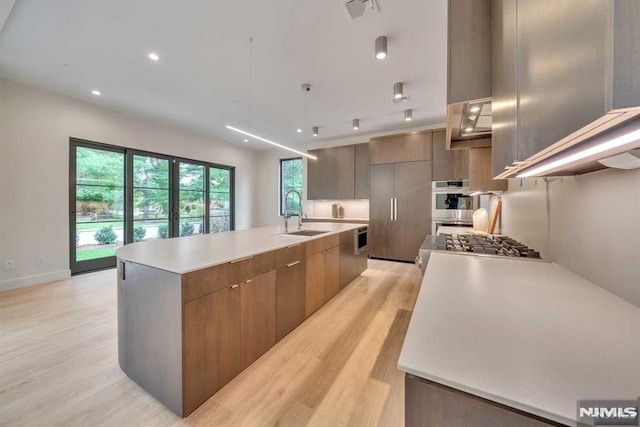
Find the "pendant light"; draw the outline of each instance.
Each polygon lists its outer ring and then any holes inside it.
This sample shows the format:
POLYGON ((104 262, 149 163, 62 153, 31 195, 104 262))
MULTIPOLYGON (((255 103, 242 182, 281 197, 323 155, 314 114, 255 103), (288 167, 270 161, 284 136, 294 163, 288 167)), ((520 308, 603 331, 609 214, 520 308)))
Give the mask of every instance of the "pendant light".
POLYGON ((407 121, 411 121, 412 119, 412 109, 405 109, 404 112, 404 120, 407 121))
POLYGON ((353 131, 354 130, 358 130, 359 128, 359 119, 353 119, 352 124, 353 131))
POLYGON ((393 89, 394 97, 395 99, 399 99, 403 97, 403 84, 402 82, 398 82, 394 84, 393 89))
POLYGON ((379 60, 386 58, 387 54, 387 40, 386 36, 379 36, 375 41, 375 58, 379 60))

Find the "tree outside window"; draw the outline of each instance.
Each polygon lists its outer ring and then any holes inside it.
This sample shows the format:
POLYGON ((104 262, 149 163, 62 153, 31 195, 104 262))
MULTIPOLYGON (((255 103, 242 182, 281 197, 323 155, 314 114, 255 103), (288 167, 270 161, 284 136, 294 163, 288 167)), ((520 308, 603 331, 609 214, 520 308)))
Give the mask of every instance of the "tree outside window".
MULTIPOLYGON (((284 215, 284 195, 290 190, 296 190, 302 194, 303 188, 303 162, 301 157, 297 158, 285 159, 280 159, 280 215, 284 215)), ((288 205, 289 213, 292 215, 298 215, 300 204, 299 198, 295 195, 289 195, 288 205)))

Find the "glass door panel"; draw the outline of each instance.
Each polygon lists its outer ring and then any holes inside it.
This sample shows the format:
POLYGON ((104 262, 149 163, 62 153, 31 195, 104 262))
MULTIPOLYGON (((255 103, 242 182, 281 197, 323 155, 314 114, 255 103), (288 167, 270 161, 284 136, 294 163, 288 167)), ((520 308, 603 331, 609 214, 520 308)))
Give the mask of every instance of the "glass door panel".
POLYGON ((134 154, 133 159, 133 219, 133 243, 145 240, 170 237, 169 232, 169 219, 170 215, 169 200, 169 160, 151 156, 134 154))
POLYGON ((203 233, 205 232, 205 167, 202 165, 183 162, 179 162, 178 189, 178 234, 180 237, 203 233))
POLYGON ((231 230, 231 171, 227 169, 211 167, 209 169, 209 231, 213 233, 231 230))
POLYGON ((125 190, 124 185, 125 163, 124 153, 77 145, 73 148, 72 157, 75 163, 75 181, 71 188, 75 211, 72 231, 75 235, 75 245, 72 245, 71 264, 72 272, 88 271, 115 265, 115 250, 124 243, 124 210, 125 190))

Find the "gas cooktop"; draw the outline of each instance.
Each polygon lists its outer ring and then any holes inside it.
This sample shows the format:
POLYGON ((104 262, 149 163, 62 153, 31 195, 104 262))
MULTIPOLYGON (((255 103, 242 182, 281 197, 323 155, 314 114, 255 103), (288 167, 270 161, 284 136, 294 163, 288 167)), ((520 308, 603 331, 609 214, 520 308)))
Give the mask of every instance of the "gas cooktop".
POLYGON ((446 251, 500 256, 535 259, 540 259, 540 253, 529 247, 507 236, 487 236, 454 234, 441 234, 436 236, 435 245, 433 249, 446 251))

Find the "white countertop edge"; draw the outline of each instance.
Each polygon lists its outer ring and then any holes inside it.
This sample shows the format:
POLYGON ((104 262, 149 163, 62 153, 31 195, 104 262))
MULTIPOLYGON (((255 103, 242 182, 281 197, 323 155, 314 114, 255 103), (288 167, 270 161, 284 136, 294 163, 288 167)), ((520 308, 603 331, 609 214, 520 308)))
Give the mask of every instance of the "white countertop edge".
MULTIPOLYGON (((316 222, 303 226, 302 230, 317 228, 319 224, 331 229, 323 233, 313 236, 303 236, 287 235, 284 231, 282 226, 271 226, 209 234, 203 234, 165 239, 157 239, 134 243, 120 247, 116 252, 117 259, 138 264, 181 275, 227 263, 244 258, 253 256, 322 238, 361 228, 367 224, 341 222, 337 223, 331 222, 316 222), (227 256, 223 255, 210 262, 195 262, 187 268, 172 268, 153 258, 142 256, 136 251, 144 245, 159 241, 163 244, 181 239, 223 239, 226 233, 248 233, 252 231, 258 233, 262 239, 269 239, 268 244, 262 244, 254 250, 249 250, 227 256), (259 233, 269 233, 263 236, 259 233), (128 253, 133 251, 133 255, 128 253)), ((296 226, 289 225, 289 232, 298 231, 296 226)))
POLYGON ((532 406, 527 405, 517 401, 512 401, 501 396, 492 394, 482 390, 470 387, 436 376, 415 370, 398 363, 397 367, 399 370, 417 377, 464 392, 479 397, 519 410, 550 420, 571 426, 576 426, 575 420, 565 418, 557 414, 551 413, 532 406))

